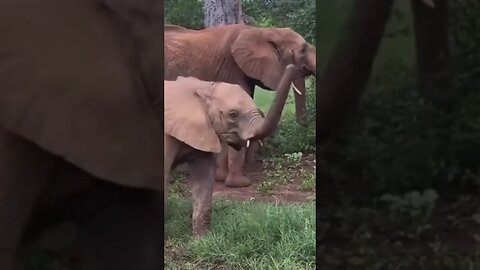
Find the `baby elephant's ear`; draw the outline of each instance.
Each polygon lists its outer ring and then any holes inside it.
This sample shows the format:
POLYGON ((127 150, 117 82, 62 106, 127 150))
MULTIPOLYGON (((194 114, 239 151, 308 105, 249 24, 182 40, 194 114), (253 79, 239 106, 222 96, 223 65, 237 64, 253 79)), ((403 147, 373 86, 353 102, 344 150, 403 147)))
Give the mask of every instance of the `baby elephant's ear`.
POLYGON ((221 149, 220 141, 210 121, 208 114, 207 106, 209 94, 212 90, 213 83, 201 81, 192 77, 189 84, 189 78, 184 78, 180 81, 165 81, 164 94, 165 102, 164 109, 165 133, 183 142, 196 149, 207 152, 219 153, 221 149))

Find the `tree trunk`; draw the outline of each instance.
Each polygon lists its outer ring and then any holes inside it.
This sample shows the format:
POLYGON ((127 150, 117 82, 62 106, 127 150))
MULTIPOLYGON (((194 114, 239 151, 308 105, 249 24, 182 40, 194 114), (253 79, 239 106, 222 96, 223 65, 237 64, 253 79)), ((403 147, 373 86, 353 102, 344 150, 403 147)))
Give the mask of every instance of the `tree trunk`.
POLYGON ((323 74, 318 81, 316 122, 317 126, 316 140, 317 144, 334 135, 349 115, 356 107, 369 79, 374 61, 383 36, 385 27, 391 14, 393 0, 356 0, 346 25, 346 32, 338 41, 324 69, 323 74))
POLYGON ((241 6, 241 0, 204 0, 204 4, 203 8, 204 14, 204 24, 205 28, 209 28, 218 26, 222 25, 237 24, 243 24, 243 20, 241 6))
POLYGON ((446 60, 448 56, 448 0, 434 0, 435 6, 434 8, 425 5, 422 1, 416 0, 412 0, 411 3, 414 20, 415 42, 416 52, 417 74, 417 79, 420 90, 424 93, 430 89, 434 81, 434 77, 445 68, 446 60))

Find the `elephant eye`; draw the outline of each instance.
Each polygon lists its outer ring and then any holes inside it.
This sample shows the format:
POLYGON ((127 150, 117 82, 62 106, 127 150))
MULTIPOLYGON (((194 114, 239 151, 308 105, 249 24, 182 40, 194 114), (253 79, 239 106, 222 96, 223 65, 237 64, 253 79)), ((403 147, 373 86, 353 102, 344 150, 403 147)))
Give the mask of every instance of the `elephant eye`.
POLYGON ((240 114, 239 113, 237 110, 232 110, 228 112, 228 116, 232 119, 234 119, 238 118, 240 114))
POLYGON ((307 48, 307 44, 305 43, 303 43, 301 49, 300 53, 301 52, 302 53, 306 53, 307 48))

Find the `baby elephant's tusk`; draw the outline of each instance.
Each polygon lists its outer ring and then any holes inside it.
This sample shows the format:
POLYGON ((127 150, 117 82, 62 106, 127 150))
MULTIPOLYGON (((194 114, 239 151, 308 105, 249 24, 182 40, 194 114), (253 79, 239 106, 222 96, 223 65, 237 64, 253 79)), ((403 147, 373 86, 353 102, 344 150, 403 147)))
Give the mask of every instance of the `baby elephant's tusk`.
POLYGON ((249 148, 250 142, 250 140, 247 140, 246 143, 246 148, 249 148))

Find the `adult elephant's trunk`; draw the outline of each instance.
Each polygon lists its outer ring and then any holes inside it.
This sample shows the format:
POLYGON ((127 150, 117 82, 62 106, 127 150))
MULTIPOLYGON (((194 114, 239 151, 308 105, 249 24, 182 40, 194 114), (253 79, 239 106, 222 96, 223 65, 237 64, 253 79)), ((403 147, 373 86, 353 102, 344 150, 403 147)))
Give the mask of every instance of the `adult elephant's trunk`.
MULTIPOLYGON (((301 78, 293 80, 293 86, 298 89, 301 95, 295 91, 295 109, 297 122, 304 124, 306 119, 306 87, 305 83, 306 77, 301 78)), ((305 57, 304 59, 306 72, 304 73, 306 76, 310 75, 314 75, 316 78, 316 50, 312 45, 308 45, 305 57)))
POLYGON ((295 65, 291 64, 286 67, 284 75, 283 75, 276 92, 276 94, 272 105, 267 113, 266 117, 259 122, 258 127, 255 131, 252 139, 262 139, 266 137, 271 135, 275 130, 281 117, 282 113, 288 94, 292 80, 295 70, 295 65))
POLYGON ((312 72, 312 76, 313 74, 316 78, 317 73, 316 64, 316 48, 311 45, 310 44, 307 48, 307 56, 306 54, 307 60, 307 68, 312 72))

